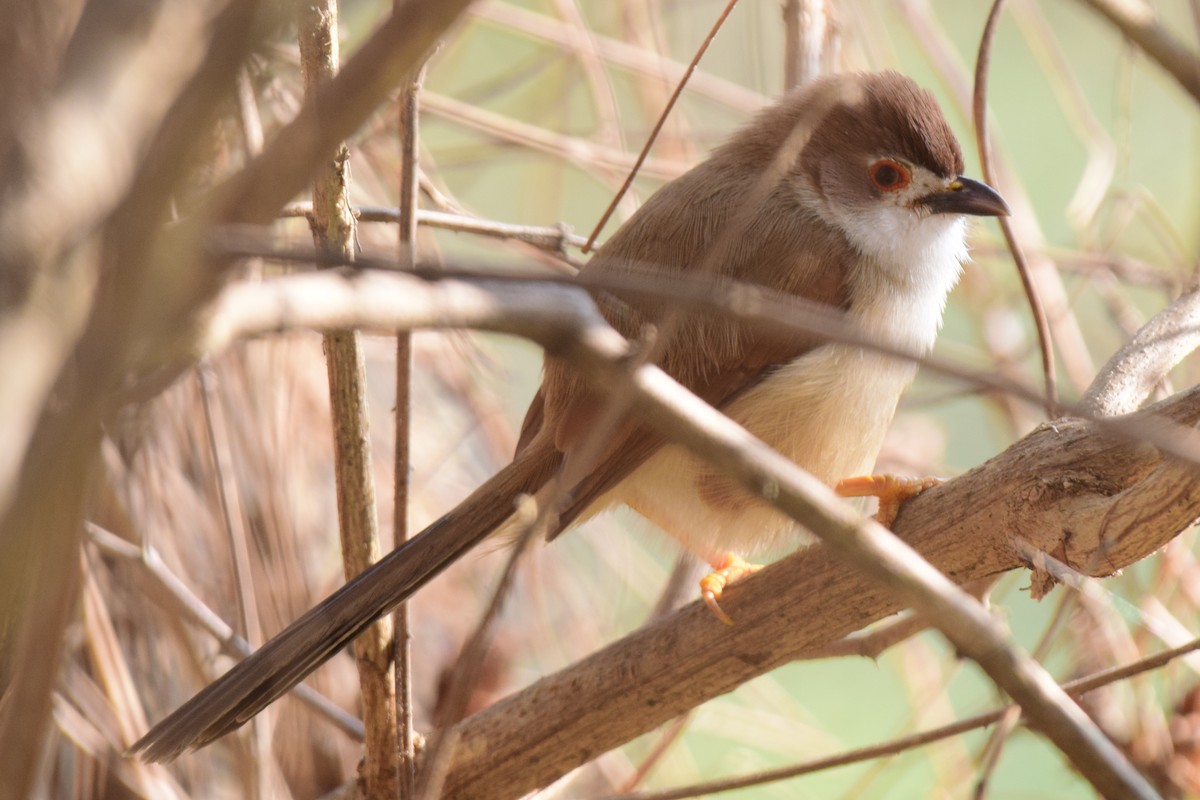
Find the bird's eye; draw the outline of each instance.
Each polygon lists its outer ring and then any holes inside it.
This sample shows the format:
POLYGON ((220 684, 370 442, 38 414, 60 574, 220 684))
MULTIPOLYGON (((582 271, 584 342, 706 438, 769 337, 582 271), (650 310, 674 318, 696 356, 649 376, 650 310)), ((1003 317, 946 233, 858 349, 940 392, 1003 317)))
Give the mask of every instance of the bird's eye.
POLYGON ((911 174, 907 167, 891 159, 882 159, 873 163, 869 168, 869 176, 873 184, 879 189, 887 192, 900 190, 909 185, 911 181, 911 174))

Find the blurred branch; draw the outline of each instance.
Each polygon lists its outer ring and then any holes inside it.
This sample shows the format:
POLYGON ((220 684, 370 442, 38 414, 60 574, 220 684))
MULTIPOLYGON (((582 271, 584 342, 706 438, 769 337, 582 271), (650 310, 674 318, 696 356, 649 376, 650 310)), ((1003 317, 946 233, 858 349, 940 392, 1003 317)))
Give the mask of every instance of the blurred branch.
POLYGON ((563 21, 563 30, 567 40, 564 50, 577 61, 584 74, 594 112, 600 124, 599 130, 593 134, 593 138, 624 151, 625 145, 620 112, 612 82, 605 67, 596 38, 589 27, 577 0, 554 0, 554 5, 563 21))
POLYGON ((1079 0, 1082 4, 1088 6, 1105 18, 1167 71, 1196 102, 1200 103, 1200 59, 1158 22, 1153 9, 1141 0, 1079 0))
POLYGON ((1067 208, 1067 216, 1077 229, 1093 223, 1102 203, 1111 189, 1116 170, 1117 150, 1114 140, 1092 110, 1083 89, 1072 70, 1050 23, 1045 17, 1041 6, 1030 0, 1021 0, 1012 6, 1012 15, 1025 33, 1025 38, 1037 59, 1044 65, 1048 84, 1059 100, 1064 115, 1087 152, 1087 161, 1067 208))
MULTIPOLYGON (((1146 287, 1171 293, 1178 291, 1179 277, 1168 270, 1124 253, 1117 253, 1068 250, 1058 249, 1049 252, 1062 271, 1076 273, 1093 279, 1097 273, 1106 273, 1126 284, 1146 287)), ((998 249, 982 244, 973 251, 980 255, 997 254, 998 249)))
POLYGON ((4 424, 0 452, 0 628, 6 689, 0 712, 0 798, 25 798, 37 770, 66 628, 79 588, 78 559, 83 503, 104 427, 140 378, 160 387, 193 361, 185 350, 194 335, 188 323, 219 284, 224 272, 204 263, 194 246, 209 218, 268 220, 301 189, 338 142, 356 129, 470 1, 411 0, 367 41, 338 78, 326 85, 247 167, 209 195, 207 211, 163 232, 159 224, 222 108, 220 98, 230 98, 243 58, 279 22, 278 5, 261 2, 173 2, 133 5, 134 19, 118 18, 100 11, 80 24, 72 43, 75 58, 51 97, 18 123, 8 157, 23 168, 0 170, 0 274, 5 282, 0 333, 0 372, 15 376, 2 395, 4 424))
MULTIPOLYGON (((469 271, 445 264, 434 269, 418 268, 413 275, 396 274, 393 261, 362 258, 356 263, 367 270, 346 275, 297 275, 264 283, 231 285, 218 300, 209 326, 195 346, 204 351, 224 349, 233 339, 289 330, 298 325, 319 329, 350 326, 385 331, 401 327, 476 327, 537 339, 546 311, 533 296, 551 285, 568 289, 564 297, 575 297, 574 289, 605 290, 622 295, 659 299, 668 295, 679 308, 703 308, 762 328, 764 336, 811 336, 851 344, 921 365, 925 369, 1033 404, 1041 403, 1042 396, 1023 384, 982 369, 966 366, 935 354, 922 356, 864 332, 834 308, 749 284, 715 280, 705 275, 673 275, 670 287, 632 265, 624 275, 566 277, 469 271), (532 315, 531 319, 507 318, 505 310, 532 315), (430 304, 436 304, 447 316, 439 318, 430 304), (503 297, 501 306, 491 301, 503 297)), ((1200 465, 1200 433, 1181 428, 1166 433, 1137 424, 1137 417, 1108 418, 1090 418, 1113 434, 1148 443, 1174 457, 1200 465)), ((214 240, 213 247, 225 253, 284 260, 321 261, 311 253, 283 252, 256 245, 253 234, 239 241, 234 229, 225 229, 223 245, 214 240)), ((1084 417, 1082 410, 1067 405, 1063 413, 1084 417)))
POLYGON ((0 17, 6 21, 0 29, 0 163, 12 167, 10 148, 21 126, 52 91, 60 73, 63 54, 78 22, 85 4, 83 0, 48 0, 32 4, 20 0, 0 0, 0 17))
MULTIPOLYGON (((129 17, 114 16, 92 5, 75 32, 69 62, 53 94, 14 122, 13 138, 0 179, 0 275, 5 284, 0 293, 0 372, 14 377, 0 396, 5 427, 0 447, 0 649, 4 654, 5 697, 0 709, 0 798, 28 796, 39 763, 68 621, 79 589, 79 550, 84 499, 95 463, 103 425, 115 410, 139 334, 153 341, 160 332, 138 326, 147 306, 161 301, 145 277, 143 253, 104 263, 128 244, 120 236, 123 213, 172 190, 188 162, 184 158, 159 175, 156 157, 171 151, 181 157, 203 132, 177 136, 179 119, 217 113, 188 103, 219 94, 223 72, 232 72, 274 19, 261 3, 168 3, 128 7, 129 17)), ((159 204, 138 221, 152 231, 167 210, 159 204)), ((135 248, 154 235, 135 237, 135 248)))
POLYGON ((1134 411, 1166 377, 1175 366, 1200 345, 1200 290, 1192 289, 1178 298, 1157 314, 1118 350, 1103 367, 1079 404, 1081 411, 1096 416, 1114 416, 1134 411))
MULTIPOLYGON (((233 458, 229 450, 230 434, 223 407, 214 390, 212 376, 203 366, 196 370, 207 443, 210 452, 216 492, 226 544, 232 565, 234 592, 241 627, 249 641, 260 647, 263 640, 261 620, 251 574, 251 554, 233 458)), ((273 785, 269 770, 262 767, 270 752, 272 714, 265 719, 255 719, 251 733, 249 767, 253 775, 255 788, 260 795, 269 795, 278 790, 278 785, 273 785)), ((136 741, 136 734, 124 741, 136 741)))
MULTIPOLYGON (((570 53, 571 39, 565 23, 512 4, 477 3, 467 12, 470 16, 534 36, 554 44, 570 53)), ((676 84, 681 81, 688 69, 686 65, 614 38, 598 35, 593 32, 591 37, 600 56, 612 65, 676 84)), ((725 105, 734 110, 752 114, 767 104, 768 99, 759 93, 733 82, 703 71, 696 71, 688 82, 689 91, 725 105)))
MULTIPOLYGON (((83 600, 84 627, 90 664, 96 680, 101 684, 108 699, 117 736, 105 742, 106 746, 94 754, 98 759, 114 751, 118 752, 137 737, 137 732, 145 728, 146 720, 134 679, 121 644, 104 593, 98 584, 93 570, 85 569, 83 600)), ((131 787, 148 796, 160 797, 166 800, 182 800, 186 795, 176 787, 168 771, 148 765, 126 762, 117 762, 132 774, 131 787)), ((93 722, 105 718, 97 715, 88 715, 93 722)))
MULTIPOLYGON (((553 131, 528 123, 434 92, 423 93, 422 107, 430 114, 454 121, 479 131, 491 138, 510 142, 560 158, 584 169, 616 175, 625 175, 637 164, 637 159, 622 149, 593 142, 585 136, 574 136, 553 131)), ((642 171, 645 175, 663 180, 673 179, 686 172, 690 165, 675 161, 647 158, 642 165, 642 171)))
MULTIPOLYGON (((544 540, 556 513, 553 497, 550 502, 539 505, 529 501, 516 511, 520 516, 517 538, 509 549, 504 566, 487 603, 463 645, 448 676, 448 685, 439 700, 434 721, 434 731, 427 744, 420 780, 419 800, 435 800, 458 795, 444 793, 446 778, 461 745, 460 732, 456 724, 464 717, 472 693, 480 678, 493 631, 504 601, 510 594, 521 558, 535 539, 544 540)), ((555 493, 561 494, 561 479, 555 493)))
MULTIPOLYGON (((889 622, 869 631, 858 631, 819 649, 802 654, 795 660, 804 661, 851 656, 863 657, 876 660, 886 651, 932 627, 929 621, 917 615, 911 614, 889 622)), ((994 577, 963 586, 965 590, 982 603, 996 582, 994 577)))
POLYGON ((784 88, 788 91, 809 83, 821 75, 828 13, 825 0, 785 0, 782 11, 784 22, 785 51, 784 60, 784 88))
MULTIPOLYGON (((145 769, 128 761, 111 758, 118 738, 115 730, 119 722, 113 719, 112 696, 106 696, 93 677, 79 663, 70 663, 65 666, 59 689, 52 696, 54 725, 70 740, 84 764, 88 759, 107 764, 106 789, 114 794, 153 797, 157 800, 186 800, 189 796, 171 775, 169 770, 145 769), (113 787, 116 781, 128 788, 127 793, 113 787)), ((77 794, 86 794, 89 789, 76 783, 77 794)), ((85 775, 88 770, 83 766, 76 774, 85 775)))
POLYGON ((237 92, 238 120, 242 131, 244 148, 251 157, 256 156, 261 152, 265 141, 261 116, 259 111, 252 81, 248 69, 244 67, 238 72, 237 81, 237 92))
MULTIPOLYGON (((417 209, 416 220, 418 225, 503 239, 512 239, 524 242, 546 250, 565 255, 567 246, 580 247, 587 240, 572 233, 569 227, 564 224, 553 226, 528 226, 505 223, 467 215, 423 209, 417 209)), ((361 222, 400 223, 400 213, 399 208, 378 206, 353 206, 352 211, 356 219, 361 222)), ((312 213, 312 203, 302 201, 286 205, 281 212, 282 217, 309 217, 312 213)))
POLYGON ((468 6, 472 0, 409 0, 368 37, 333 79, 316 89, 292 121, 278 132, 259 157, 216 189, 210 199, 213 216, 220 220, 268 223, 286 202, 300 192, 322 162, 372 114, 419 64, 422 58, 468 6))
POLYGON ((0 175, 0 274, 0 373, 21 376, 21 380, 8 382, 0 398, 0 507, 3 511, 16 484, 15 475, 47 396, 86 322, 98 274, 95 262, 71 250, 89 239, 118 204, 136 176, 137 158, 168 112, 172 98, 198 67, 208 44, 205 27, 209 21, 202 3, 171 3, 146 24, 150 26, 139 39, 96 18, 81 25, 75 47, 85 51, 54 94, 10 123, 13 127, 11 147, 0 175), (178 47, 161 47, 158 40, 180 38, 178 47), (88 146, 80 146, 79 136, 88 132, 88 146), (120 125, 109 124, 119 114, 120 125))

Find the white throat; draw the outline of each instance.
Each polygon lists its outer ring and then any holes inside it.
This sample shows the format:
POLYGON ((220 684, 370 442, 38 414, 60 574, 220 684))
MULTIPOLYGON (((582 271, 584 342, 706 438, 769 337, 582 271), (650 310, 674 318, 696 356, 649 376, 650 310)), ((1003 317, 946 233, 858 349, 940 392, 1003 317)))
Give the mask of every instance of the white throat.
POLYGON ((967 259, 966 218, 960 215, 921 216, 904 207, 882 206, 868 214, 848 215, 839 221, 851 242, 865 258, 853 279, 854 315, 865 328, 903 346, 925 353, 931 348, 941 324, 947 296, 960 277, 962 265, 967 259))

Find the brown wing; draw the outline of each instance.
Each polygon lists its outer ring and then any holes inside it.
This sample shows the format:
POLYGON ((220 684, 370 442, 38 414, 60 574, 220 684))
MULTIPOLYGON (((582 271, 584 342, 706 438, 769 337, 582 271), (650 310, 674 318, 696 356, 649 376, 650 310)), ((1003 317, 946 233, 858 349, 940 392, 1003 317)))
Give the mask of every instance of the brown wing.
MULTIPOLYGON (((570 505, 560 514, 560 523, 564 527, 581 514, 593 503, 632 472, 663 445, 664 439, 651 428, 635 424, 628 424, 614 436, 601 461, 573 491, 570 505)), ((801 355, 813 346, 801 347, 779 343, 774 348, 765 343, 764 347, 756 350, 755 355, 764 357, 763 363, 756 368, 748 364, 745 369, 729 370, 714 376, 698 394, 709 403, 719 408, 759 380, 773 367, 801 355)))
MULTIPOLYGON (((669 288, 672 273, 705 274, 717 281, 744 281, 842 309, 848 306, 848 275, 856 255, 844 237, 800 204, 805 177, 798 165, 797 124, 811 124, 804 105, 792 99, 765 111, 758 121, 718 150, 707 161, 658 191, 605 245, 584 269, 584 275, 652 278, 669 288)), ((672 377, 717 408, 757 381, 771 368, 794 359, 821 343, 815 339, 774 338, 757 329, 706 311, 681 311, 666 298, 650 299, 596 292, 597 303, 607 320, 627 338, 638 338, 648 324, 658 325, 672 313, 678 317, 658 362, 672 377)), ((591 431, 606 400, 568 366, 548 358, 544 382, 527 415, 520 440, 527 444, 539 432, 551 437, 555 448, 566 455, 591 431)), ((598 466, 578 488, 565 522, 619 482, 663 444, 659 435, 631 421, 613 436, 598 466)))

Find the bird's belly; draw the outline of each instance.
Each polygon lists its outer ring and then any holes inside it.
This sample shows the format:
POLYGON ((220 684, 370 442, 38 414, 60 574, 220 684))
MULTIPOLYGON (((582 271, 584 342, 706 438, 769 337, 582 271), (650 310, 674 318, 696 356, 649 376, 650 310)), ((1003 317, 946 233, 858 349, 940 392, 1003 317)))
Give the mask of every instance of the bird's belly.
MULTIPOLYGON (((830 485, 842 478, 871 470, 901 394, 915 375, 915 366, 846 345, 829 343, 781 367, 721 409, 757 437, 830 485)), ((612 500, 626 503, 694 552, 707 558, 731 551, 743 553, 809 537, 797 524, 679 445, 668 445, 649 459, 612 492, 612 500)))

